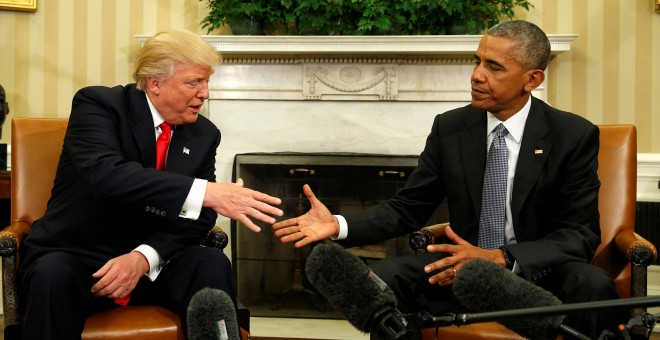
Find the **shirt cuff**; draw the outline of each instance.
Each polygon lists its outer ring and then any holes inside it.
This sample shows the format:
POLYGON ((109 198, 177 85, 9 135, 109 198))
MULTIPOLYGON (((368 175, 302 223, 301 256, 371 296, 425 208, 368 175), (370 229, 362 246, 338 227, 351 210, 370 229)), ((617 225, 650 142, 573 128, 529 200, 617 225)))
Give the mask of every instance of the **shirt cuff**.
POLYGON ((513 273, 517 275, 518 274, 521 272, 521 269, 517 262, 517 261, 514 260, 514 265, 512 271, 513 273))
POLYGON ((206 180, 195 178, 189 193, 182 207, 179 217, 193 220, 197 220, 201 213, 203 202, 208 181, 206 180))
POLYGON ((342 240, 347 238, 348 229, 347 222, 343 216, 341 215, 332 215, 337 219, 339 226, 339 232, 337 236, 332 236, 331 239, 334 240, 342 240))
POLYGON ((148 262, 150 270, 145 274, 152 282, 155 281, 161 270, 162 270, 164 261, 161 258, 157 251, 153 247, 143 244, 134 249, 134 250, 144 255, 148 262))

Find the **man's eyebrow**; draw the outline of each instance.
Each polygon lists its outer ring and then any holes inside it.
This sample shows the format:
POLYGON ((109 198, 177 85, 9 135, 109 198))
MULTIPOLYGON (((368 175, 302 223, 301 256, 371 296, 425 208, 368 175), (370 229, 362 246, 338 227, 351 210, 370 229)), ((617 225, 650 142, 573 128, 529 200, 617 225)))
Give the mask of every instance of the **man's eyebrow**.
POLYGON ((499 62, 493 59, 487 59, 483 60, 479 59, 480 61, 485 62, 492 65, 496 66, 503 69, 505 68, 505 66, 499 62))

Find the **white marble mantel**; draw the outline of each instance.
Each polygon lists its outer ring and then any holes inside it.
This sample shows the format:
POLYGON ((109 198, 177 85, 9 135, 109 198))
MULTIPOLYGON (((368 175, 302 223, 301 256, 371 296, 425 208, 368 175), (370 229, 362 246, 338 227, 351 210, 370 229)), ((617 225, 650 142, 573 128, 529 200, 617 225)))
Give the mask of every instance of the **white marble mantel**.
MULTIPOLYGON (((247 54, 266 55, 287 55, 291 54, 308 55, 328 54, 332 55, 349 54, 399 54, 403 55, 420 54, 428 55, 459 54, 471 55, 476 50, 482 35, 444 35, 440 36, 424 35, 398 36, 249 36, 216 35, 202 37, 221 53, 227 55, 247 54)), ((570 45, 577 35, 573 34, 563 34, 559 35, 549 35, 552 50, 554 54, 570 50, 570 45)))
MULTIPOLYGON (((469 78, 472 67, 472 56, 482 36, 468 35, 451 35, 447 36, 203 36, 223 57, 224 66, 219 69, 211 87, 211 99, 294 100, 396 101, 455 101, 466 102, 470 101, 469 78)), ((550 35, 552 55, 568 51, 576 35, 550 35)), ((541 99, 547 99, 545 83, 534 94, 541 99)))
MULTIPOLYGON (((470 77, 473 67, 472 57, 482 36, 460 36, 202 36, 223 56, 223 64, 217 67, 210 83, 210 98, 204 113, 221 129, 222 137, 216 163, 218 181, 231 181, 233 159, 236 154, 250 152, 343 152, 417 155, 422 149, 435 115, 470 103, 470 77)), ((549 35, 553 55, 568 51, 576 35, 549 35)), ((533 95, 545 100, 547 90, 544 83, 533 95)), ((229 230, 229 221, 221 217, 218 222, 222 229, 229 230)), ((139 36, 138 40, 144 42, 149 36, 139 36)))
MULTIPOLYGON (((469 77, 472 67, 472 56, 480 41, 482 35, 410 36, 259 36, 207 35, 202 38, 210 43, 223 57, 223 65, 217 69, 210 88, 212 100, 319 100, 374 101, 470 102, 469 77)), ((549 35, 553 55, 569 51, 572 41, 578 36, 574 34, 549 35)), ((545 83, 533 94, 542 99, 547 99, 545 83)), ((150 36, 138 36, 138 40, 144 42, 150 36)))

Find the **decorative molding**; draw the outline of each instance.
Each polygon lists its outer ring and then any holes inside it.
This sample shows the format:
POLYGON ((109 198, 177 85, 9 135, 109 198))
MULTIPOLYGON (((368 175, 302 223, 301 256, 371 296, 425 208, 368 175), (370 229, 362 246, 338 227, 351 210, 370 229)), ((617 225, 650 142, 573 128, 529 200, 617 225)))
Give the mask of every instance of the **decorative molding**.
MULTIPOLYGON (((353 101, 466 102, 471 100, 469 76, 473 68, 472 56, 481 39, 482 35, 412 36, 262 36, 204 35, 203 38, 221 54, 224 63, 216 69, 209 88, 211 99, 246 100, 330 100, 353 101), (358 83, 350 84, 340 79, 340 72, 349 68, 362 75, 358 83)), ((573 34, 548 35, 553 55, 569 51, 570 45, 577 35, 573 34)), ((533 92, 536 97, 547 100, 545 82, 533 92)), ((143 43, 151 36, 141 35, 136 38, 143 43)))
MULTIPOLYGON (((204 39, 223 55, 291 55, 295 56, 306 55, 335 55, 339 54, 366 55, 397 55, 401 54, 410 55, 438 55, 455 54, 472 55, 476 50, 483 35, 417 35, 395 36, 258 36, 236 35, 202 35, 204 39)), ((570 51, 571 44, 578 34, 548 34, 553 54, 570 51)), ((136 38, 143 44, 151 36, 139 34, 136 38)))
MULTIPOLYGON (((400 53, 409 54, 467 54, 472 55, 477 48, 482 36, 478 35, 448 35, 372 36, 229 36, 214 35, 202 37, 223 54, 344 54, 348 53, 363 54, 396 54, 400 53)), ((553 53, 565 52, 570 50, 570 45, 577 36, 576 34, 563 34, 559 35, 548 35, 553 53)))
POLYGON ((424 56, 410 55, 390 57, 374 56, 295 56, 280 55, 260 56, 256 55, 248 56, 242 55, 224 54, 222 57, 222 63, 226 65, 235 65, 264 64, 268 65, 287 64, 321 63, 328 64, 363 63, 364 64, 399 64, 404 65, 427 64, 472 64, 472 56, 460 55, 447 55, 443 56, 427 55, 424 56))
POLYGON ((37 0, 0 0, 0 10, 10 10, 19 11, 36 12, 37 8, 37 0))
POLYGON ((369 96, 377 96, 379 100, 387 101, 390 100, 396 100, 398 95, 398 81, 396 81, 398 70, 398 65, 392 64, 381 64, 377 65, 363 64, 303 64, 304 79, 303 86, 303 97, 307 100, 320 100, 325 96, 342 95, 346 94, 353 95, 357 94, 369 96))

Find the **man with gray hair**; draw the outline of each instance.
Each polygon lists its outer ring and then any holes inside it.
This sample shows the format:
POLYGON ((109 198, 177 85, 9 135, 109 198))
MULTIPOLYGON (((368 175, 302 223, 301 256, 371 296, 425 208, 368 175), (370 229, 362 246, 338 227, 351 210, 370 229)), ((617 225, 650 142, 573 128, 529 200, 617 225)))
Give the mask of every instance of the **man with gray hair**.
POLYGON ((203 247, 199 244, 213 227, 219 214, 238 220, 253 231, 260 231, 251 218, 274 224, 274 216, 281 216, 280 199, 245 188, 240 180, 236 183, 215 183, 216 150, 220 142, 220 130, 199 112, 209 95, 208 84, 214 65, 219 64, 219 54, 198 35, 187 31, 169 30, 157 34, 148 40, 139 52, 135 63, 134 84, 112 87, 93 86, 81 89, 75 95, 54 184, 45 215, 36 221, 21 248, 21 261, 19 269, 19 310, 24 316, 23 335, 25 339, 80 339, 86 317, 96 311, 121 305, 160 305, 181 316, 185 334, 187 305, 194 294, 205 287, 223 290, 235 300, 231 265, 226 255, 216 249, 203 247))
MULTIPOLYGON (((602 268, 589 264, 600 242, 598 202, 599 180, 597 175, 599 142, 599 128, 582 117, 556 109, 530 94, 543 83, 550 58, 550 43, 544 32, 533 23, 517 20, 497 24, 484 35, 474 55, 474 68, 471 78, 471 104, 437 115, 416 168, 403 188, 392 198, 367 210, 344 216, 333 216, 306 184, 303 190, 313 206, 305 215, 277 223, 272 227, 283 242, 295 242, 297 248, 327 238, 332 238, 345 247, 376 243, 423 228, 441 201, 447 200, 451 224, 446 230, 446 243, 428 246, 426 254, 391 258, 376 263, 372 268, 395 292, 401 312, 427 311, 434 315, 464 310, 452 292, 452 283, 466 261, 477 258, 487 259, 552 292, 565 303, 617 299, 617 294, 612 278, 602 268)), ((616 328, 623 312, 577 314, 568 318, 568 324, 596 339, 605 328, 616 328)))

